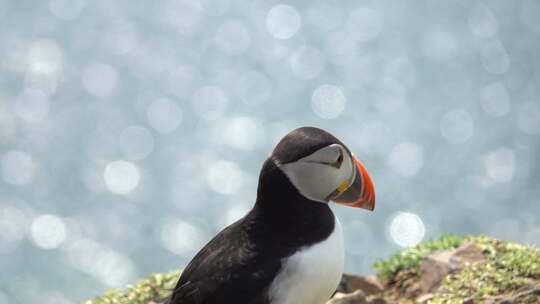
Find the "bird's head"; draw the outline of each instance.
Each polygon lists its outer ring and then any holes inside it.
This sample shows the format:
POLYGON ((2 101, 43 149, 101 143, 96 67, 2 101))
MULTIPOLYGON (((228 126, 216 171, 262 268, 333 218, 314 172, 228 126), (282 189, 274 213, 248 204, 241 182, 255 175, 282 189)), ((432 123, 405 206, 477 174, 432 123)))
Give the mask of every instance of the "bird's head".
POLYGON ((340 140, 322 129, 311 127, 303 127, 294 130, 281 139, 273 151, 269 160, 284 173, 288 180, 302 196, 310 200, 325 203, 331 201, 352 207, 358 207, 373 210, 375 206, 375 190, 373 181, 363 165, 340 140))

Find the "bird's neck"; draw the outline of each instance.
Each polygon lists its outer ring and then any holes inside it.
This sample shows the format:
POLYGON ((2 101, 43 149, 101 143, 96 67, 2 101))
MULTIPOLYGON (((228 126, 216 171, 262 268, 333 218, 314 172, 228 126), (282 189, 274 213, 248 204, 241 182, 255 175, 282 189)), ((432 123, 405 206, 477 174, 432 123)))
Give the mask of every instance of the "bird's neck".
POLYGON ((273 161, 269 158, 264 164, 259 181, 257 196, 257 200, 254 207, 249 216, 253 219, 257 219, 256 222, 264 226, 265 230, 282 236, 286 235, 288 239, 296 242, 309 244, 323 240, 331 234, 334 228, 334 216, 328 204, 314 201, 308 199, 299 193, 282 171, 277 167, 273 161))

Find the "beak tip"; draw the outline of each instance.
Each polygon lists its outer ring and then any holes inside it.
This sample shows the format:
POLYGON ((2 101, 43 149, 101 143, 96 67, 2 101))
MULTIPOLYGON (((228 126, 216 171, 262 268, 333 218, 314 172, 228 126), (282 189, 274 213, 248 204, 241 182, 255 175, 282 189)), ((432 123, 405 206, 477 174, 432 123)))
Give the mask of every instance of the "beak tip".
POLYGON ((364 209, 371 211, 374 211, 375 207, 375 201, 373 200, 369 201, 364 207, 364 209))

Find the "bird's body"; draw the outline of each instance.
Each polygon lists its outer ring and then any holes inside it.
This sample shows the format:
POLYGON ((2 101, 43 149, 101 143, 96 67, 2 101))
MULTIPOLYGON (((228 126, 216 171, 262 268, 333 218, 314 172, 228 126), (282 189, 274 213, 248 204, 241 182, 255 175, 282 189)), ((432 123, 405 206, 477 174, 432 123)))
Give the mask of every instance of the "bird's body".
MULTIPOLYGON (((274 151, 274 156, 266 160, 260 174, 256 203, 248 214, 216 235, 192 260, 184 270, 168 303, 177 304, 323 304, 330 298, 339 283, 343 271, 344 261, 343 237, 340 223, 322 197, 320 202, 309 198, 310 193, 320 192, 310 190, 310 185, 302 187, 307 192, 307 196, 299 191, 298 186, 290 180, 291 170, 299 170, 295 167, 287 168, 285 162, 295 164, 300 161, 294 156, 280 154, 280 144, 274 151)), ((327 136, 314 142, 317 146, 311 150, 319 151, 323 147, 333 144, 337 139, 327 136)), ((334 146, 331 153, 340 153, 342 163, 344 149, 338 151, 334 146)), ((325 150, 323 158, 330 153, 325 150)), ((332 159, 338 158, 337 155, 331 155, 332 159)), ((300 156, 309 152, 301 151, 300 156)), ((330 175, 324 172, 320 176, 330 175)), ((304 148, 309 142, 300 147, 304 148)), ((339 192, 336 197, 343 195, 339 192)))
POLYGON ((343 273, 344 261, 344 250, 342 228, 336 216, 334 230, 325 240, 318 243, 301 249, 294 254, 283 261, 282 267, 278 275, 272 283, 269 293, 272 295, 270 303, 275 304, 320 303, 324 303, 329 299, 336 289, 343 273))

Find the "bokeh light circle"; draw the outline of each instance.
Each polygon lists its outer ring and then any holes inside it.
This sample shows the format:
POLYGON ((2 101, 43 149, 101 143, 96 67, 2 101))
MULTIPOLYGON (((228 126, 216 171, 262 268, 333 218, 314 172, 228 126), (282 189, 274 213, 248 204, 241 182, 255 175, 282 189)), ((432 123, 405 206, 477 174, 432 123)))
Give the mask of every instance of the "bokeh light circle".
POLYGON ((302 21, 300 15, 297 10, 293 7, 288 5, 283 4, 279 4, 270 9, 266 17, 266 27, 268 32, 274 37, 278 39, 288 39, 292 37, 297 33, 301 26, 302 21))
POLYGON ((80 14, 84 8, 86 4, 86 0, 51 0, 49 3, 49 9, 52 14, 57 18, 63 20, 72 20, 77 18, 80 14))
POLYGON ((64 220, 57 216, 48 214, 46 214, 38 217, 32 221, 30 230, 32 239, 37 246, 43 249, 52 249, 56 248, 62 244, 66 238, 67 233, 66 226, 64 220))
POLYGON ((202 18, 204 10, 203 1, 195 0, 177 0, 175 1, 167 1, 165 6, 163 6, 163 15, 172 26, 177 30, 179 34, 188 36, 193 34, 198 28, 202 18))
POLYGON ((515 154, 513 150, 505 147, 501 147, 489 153, 484 159, 484 164, 486 171, 487 176, 496 182, 501 183, 507 183, 512 181, 514 177, 516 168, 516 158, 515 154))
POLYGON ((371 40, 377 37, 381 33, 382 29, 382 21, 378 11, 372 8, 365 7, 357 8, 350 12, 349 17, 347 22, 348 30, 352 38, 362 42, 371 40))
POLYGON ((245 205, 238 204, 231 207, 227 208, 226 212, 223 215, 221 219, 221 225, 223 226, 227 226, 235 222, 244 216, 249 212, 251 208, 245 205))
POLYGON ((181 124, 183 115, 181 110, 177 103, 169 99, 165 98, 161 98, 156 100, 149 105, 147 109, 147 119, 150 126, 155 130, 160 133, 168 133, 173 132, 181 124))
POLYGON ((139 169, 132 163, 124 160, 117 160, 109 163, 107 165, 104 172, 104 178, 105 184, 110 191, 116 194, 126 195, 132 192, 136 188, 139 183, 140 177, 139 169))
POLYGON ((409 212, 399 212, 392 218, 390 223, 389 230, 389 234, 393 242, 402 247, 411 247, 416 245, 421 242, 425 235, 425 227, 424 223, 421 218, 417 215, 413 213, 409 212))
POLYGON ((249 151, 254 149, 259 143, 263 141, 264 135, 264 131, 261 124, 252 118, 248 117, 236 117, 229 120, 225 126, 221 131, 224 140, 228 145, 241 150, 249 151))
POLYGON ((315 89, 313 93, 311 98, 311 102, 312 108, 315 114, 321 118, 326 119, 334 119, 340 116, 345 109, 346 99, 345 95, 340 87, 333 85, 328 84, 324 84, 315 89))
POLYGON ((63 53, 59 45, 54 40, 46 39, 41 39, 35 41, 31 44, 27 54, 27 72, 34 73, 57 74, 63 69, 63 53))
POLYGON ((84 68, 82 76, 83 87, 85 88, 87 92, 96 97, 100 99, 104 99, 110 97, 114 92, 117 86, 118 76, 116 69, 112 66, 108 64, 100 63, 94 63, 84 68))
POLYGON ((486 71, 490 73, 499 75, 507 72, 510 67, 511 63, 510 58, 507 52, 505 47, 501 41, 497 39, 492 39, 482 43, 480 47, 480 58, 483 66, 486 71))
POLYGON ((468 23, 469 27, 473 34, 482 38, 488 38, 492 37, 496 35, 498 31, 498 24, 495 16, 488 6, 480 2, 478 2, 470 11, 468 18, 468 23))
POLYGON ((493 82, 484 87, 481 93, 480 104, 483 110, 489 115, 495 117, 501 117, 507 114, 510 110, 510 97, 508 92, 505 86, 500 82, 493 82))
POLYGON ((210 164, 207 170, 207 180, 208 184, 212 190, 216 192, 221 194, 230 195, 236 193, 243 186, 244 182, 244 174, 236 163, 229 161, 221 160, 217 160, 210 164))
POLYGON ((168 220, 162 225, 160 233, 160 238, 162 243, 165 248, 174 254, 187 257, 191 257, 199 248, 203 246, 206 239, 205 234, 197 227, 189 222, 181 220, 168 220))

